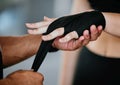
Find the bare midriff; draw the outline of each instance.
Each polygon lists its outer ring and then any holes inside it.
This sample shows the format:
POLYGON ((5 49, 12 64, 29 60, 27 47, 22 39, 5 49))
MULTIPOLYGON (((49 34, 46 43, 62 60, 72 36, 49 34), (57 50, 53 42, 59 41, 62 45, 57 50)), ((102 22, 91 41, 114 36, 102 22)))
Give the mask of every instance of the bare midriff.
POLYGON ((102 32, 102 33, 99 38, 95 41, 90 42, 87 46, 88 49, 93 52, 99 55, 100 55, 110 58, 120 58, 120 37, 117 37, 109 34, 105 32, 102 32))

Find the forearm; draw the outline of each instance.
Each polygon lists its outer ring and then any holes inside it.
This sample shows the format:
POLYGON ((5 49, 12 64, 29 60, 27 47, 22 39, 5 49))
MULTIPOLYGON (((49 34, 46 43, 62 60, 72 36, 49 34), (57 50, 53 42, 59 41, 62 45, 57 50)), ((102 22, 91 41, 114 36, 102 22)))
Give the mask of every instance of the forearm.
POLYGON ((112 35, 114 35, 120 37, 120 13, 111 13, 103 12, 104 18, 105 16, 106 23, 106 27, 104 31, 112 35))
MULTIPOLYGON (((118 13, 111 13, 103 12, 104 17, 105 15, 106 23, 106 27, 104 31, 112 35, 119 36, 120 36, 120 27, 119 29, 120 25, 120 20, 119 22, 120 18, 120 14, 118 13)), ((94 10, 90 5, 89 1, 87 0, 74 0, 71 12, 73 14, 84 12, 88 11, 89 10, 94 10)))
POLYGON ((39 47, 41 39, 41 35, 26 35, 22 36, 16 36, 0 37, 0 43, 2 51, 3 60, 3 64, 6 66, 9 66, 17 63, 23 60, 28 58, 36 53, 39 47))

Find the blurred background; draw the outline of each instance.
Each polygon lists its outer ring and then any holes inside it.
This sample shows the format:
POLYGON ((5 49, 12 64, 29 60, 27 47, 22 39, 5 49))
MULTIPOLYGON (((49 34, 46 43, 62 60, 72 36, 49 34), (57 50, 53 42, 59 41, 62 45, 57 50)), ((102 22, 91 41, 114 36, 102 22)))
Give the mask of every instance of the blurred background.
MULTIPOLYGON (((59 17, 70 13, 71 6, 72 2, 72 0, 0 0, 0 36, 4 36, 23 35, 27 33, 27 28, 26 30, 25 23, 28 22, 37 22, 43 20, 43 17, 46 16, 53 18, 59 17)), ((61 55, 61 51, 59 51, 55 53, 48 53, 47 56, 44 61, 39 71, 40 72, 44 75, 45 79, 44 81, 44 85, 58 85, 59 79, 60 70, 60 66, 62 62, 61 55)), ((10 73, 15 71, 19 69, 30 69, 34 59, 34 56, 32 56, 32 57, 18 64, 4 69, 4 77, 8 75, 10 73)))

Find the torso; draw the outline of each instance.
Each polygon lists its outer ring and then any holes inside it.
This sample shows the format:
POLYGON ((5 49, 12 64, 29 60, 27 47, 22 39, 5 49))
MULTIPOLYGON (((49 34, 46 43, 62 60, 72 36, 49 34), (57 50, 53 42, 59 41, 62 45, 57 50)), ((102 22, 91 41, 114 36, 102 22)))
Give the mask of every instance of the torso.
MULTIPOLYGON (((103 32, 97 40, 89 43, 87 46, 91 51, 100 55, 101 55, 112 58, 120 58, 120 37, 113 36, 105 32, 103 32)), ((105 1, 101 0, 89 0, 91 4, 91 6, 95 9, 97 9, 101 11, 112 12, 116 13, 120 13, 120 0, 103 0, 105 1)))
POLYGON ((104 32, 101 34, 101 35, 96 41, 90 42, 87 46, 91 51, 97 54, 105 56, 111 58, 120 58, 120 37, 113 36, 104 32))

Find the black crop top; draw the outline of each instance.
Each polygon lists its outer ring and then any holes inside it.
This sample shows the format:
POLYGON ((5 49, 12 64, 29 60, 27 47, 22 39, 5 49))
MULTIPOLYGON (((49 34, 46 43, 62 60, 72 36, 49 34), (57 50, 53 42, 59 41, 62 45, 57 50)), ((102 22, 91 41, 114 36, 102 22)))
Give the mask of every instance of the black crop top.
POLYGON ((120 13, 120 0, 88 0, 93 8, 96 10, 98 10, 104 12, 113 12, 120 13))

